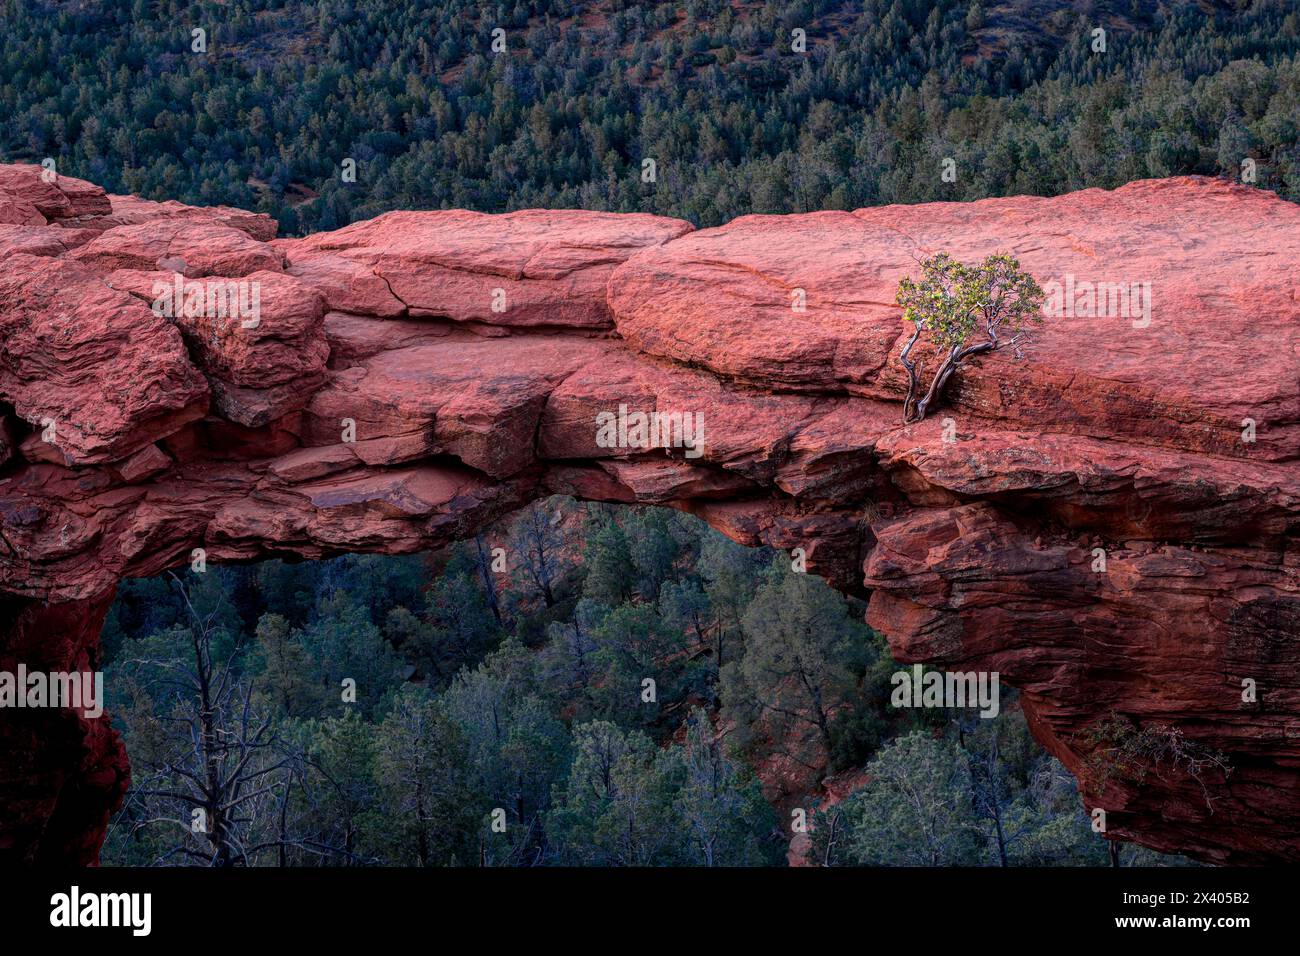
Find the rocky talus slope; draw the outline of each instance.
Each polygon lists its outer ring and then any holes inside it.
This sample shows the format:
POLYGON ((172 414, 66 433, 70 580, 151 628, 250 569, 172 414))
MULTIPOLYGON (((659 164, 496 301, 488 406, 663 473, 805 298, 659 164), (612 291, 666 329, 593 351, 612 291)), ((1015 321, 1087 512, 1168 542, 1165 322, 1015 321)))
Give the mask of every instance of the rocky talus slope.
MULTIPOLYGON (((1086 806, 1105 809, 1108 835, 1227 864, 1300 857, 1300 209, 1266 193, 1195 177, 1139 182, 1111 191, 740 219, 709 231, 664 218, 576 211, 398 212, 305 239, 276 239, 272 220, 239 210, 147 202, 26 166, 0 168, 0 671, 93 668, 100 624, 119 578, 190 566, 196 548, 211 562, 437 548, 546 493, 686 508, 740 541, 805 551, 809 570, 869 600, 869 623, 887 635, 898 659, 963 670, 994 670, 1019 690, 1035 736, 1079 777, 1086 806), (901 425, 903 325, 893 291, 923 256, 943 249, 966 261, 1006 249, 1044 284, 1120 283, 1147 290, 1094 318, 1083 301, 1046 325, 1022 360, 1001 351, 962 373, 945 404, 921 425, 901 425), (608 447, 596 420, 621 409, 701 415, 705 440, 695 448, 608 447), (258 295, 258 317, 213 315, 217 291, 258 295), (204 308, 154 309, 161 288, 177 288, 204 308)), ((29 709, 0 712, 0 856, 27 861, 92 861, 130 770, 109 718, 29 709)))

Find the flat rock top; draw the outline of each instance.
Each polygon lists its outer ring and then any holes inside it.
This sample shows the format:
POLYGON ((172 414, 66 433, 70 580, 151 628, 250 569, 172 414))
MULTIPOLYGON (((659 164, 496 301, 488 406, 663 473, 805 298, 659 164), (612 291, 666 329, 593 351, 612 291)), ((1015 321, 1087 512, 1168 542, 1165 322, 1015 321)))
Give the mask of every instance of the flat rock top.
POLYGON ((896 357, 905 328, 893 298, 899 278, 919 273, 918 261, 941 250, 970 263, 996 251, 1010 251, 1047 289, 1074 290, 1074 309, 1047 319, 1021 364, 1000 353, 969 373, 954 398, 959 409, 1098 435, 1119 433, 1160 443, 1231 455, 1244 418, 1257 423, 1257 452, 1276 459, 1300 455, 1300 208, 1265 192, 1196 177, 1135 182, 1114 191, 1092 189, 1054 198, 1018 197, 969 203, 937 203, 789 216, 749 216, 648 249, 618 269, 610 281, 610 302, 618 332, 641 350, 753 382, 897 398, 904 384, 896 357), (1113 314, 1090 315, 1084 288, 1116 283, 1130 296, 1095 298, 1113 314))
POLYGON ((1267 193, 1210 179, 1182 178, 1134 182, 1113 191, 1091 189, 1048 199, 1030 197, 857 210, 854 215, 868 224, 904 233, 923 252, 946 250, 963 261, 974 261, 996 249, 1008 249, 1043 283, 1074 277, 1076 282, 1151 283, 1150 325, 1139 327, 1147 316, 1069 317, 1048 321, 1034 358, 1070 366, 1099 377, 1202 397, 1209 404, 1236 404, 1246 408, 1296 400, 1300 376, 1300 207, 1267 193))
MULTIPOLYGON (((980 358, 954 380, 943 410, 965 434, 1002 427, 1125 442, 1223 458, 1286 462, 1300 455, 1300 207, 1265 192, 1198 177, 1143 181, 1106 191, 779 216, 745 216, 719 228, 696 231, 687 222, 642 214, 531 210, 495 215, 464 211, 396 212, 303 239, 263 241, 271 224, 241 211, 108 197, 95 185, 64 177, 48 183, 37 167, 0 166, 0 249, 8 253, 10 302, 1 308, 0 396, 33 425, 46 415, 61 422, 69 460, 85 462, 122 458, 203 414, 205 376, 232 422, 270 421, 306 404, 310 395, 271 394, 273 388, 371 391, 389 428, 409 403, 509 393, 551 405, 544 432, 557 449, 582 446, 550 425, 593 412, 582 383, 610 394, 649 390, 681 410, 709 409, 712 437, 757 435, 757 425, 816 419, 846 397, 869 402, 872 440, 904 393, 898 353, 907 330, 893 298, 899 280, 939 250, 971 263, 999 250, 1016 256, 1066 313, 1049 317, 1020 360, 1007 351, 980 358), (166 278, 173 270, 190 277, 243 277, 263 282, 263 325, 213 343, 204 323, 159 320, 143 304, 112 299, 152 335, 124 333, 130 322, 100 304, 111 285, 148 297, 122 277, 166 278), (61 349, 60 387, 33 378, 46 359, 29 353, 36 343, 66 335, 64 317, 72 313, 98 348, 61 349), (274 294, 281 285, 315 304, 289 323, 291 298, 274 294), (131 388, 107 390, 127 359, 131 388), (453 327, 499 338, 449 337, 453 327), (597 349, 571 333, 608 339, 597 349), (743 399, 722 396, 720 386, 743 389, 743 399), (169 325, 187 334, 183 350, 169 325)), ((749 461, 746 436, 723 460, 749 461)))
POLYGON ((624 214, 569 210, 525 210, 503 214, 488 214, 462 210, 438 211, 395 211, 333 231, 282 243, 286 249, 299 251, 331 251, 371 264, 392 256, 450 268, 514 278, 561 278, 578 269, 620 263, 641 248, 670 240, 693 229, 688 222, 645 214, 624 214))
POLYGON ((640 250, 675 238, 693 229, 687 222, 644 214, 618 214, 571 210, 528 210, 496 215, 457 210, 417 212, 397 211, 331 232, 275 243, 290 261, 290 270, 320 286, 333 309, 381 316, 410 314, 504 326, 607 329, 613 326, 606 302, 606 287, 610 272, 640 250))

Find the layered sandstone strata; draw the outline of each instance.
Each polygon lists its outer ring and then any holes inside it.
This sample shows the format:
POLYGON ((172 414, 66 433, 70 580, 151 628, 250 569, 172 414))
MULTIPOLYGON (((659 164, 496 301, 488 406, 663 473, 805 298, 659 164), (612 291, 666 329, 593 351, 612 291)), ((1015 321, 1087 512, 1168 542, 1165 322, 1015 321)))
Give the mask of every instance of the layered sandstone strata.
MULTIPOLYGON (((68 670, 94 665, 99 624, 118 580, 180 566, 200 547, 211 561, 420 550, 443 545, 546 493, 683 507, 745 543, 804 549, 810 570, 869 600, 869 618, 903 661, 994 671, 1019 689, 1035 735, 1079 777, 1087 806, 1106 809, 1109 835, 1221 863, 1300 858, 1300 209, 1269 194, 1196 177, 1137 182, 1113 191, 742 219, 709 231, 660 217, 570 211, 393 213, 308 239, 276 240, 265 216, 116 197, 67 176, 47 183, 36 167, 4 166, 0 174, 0 666, 68 670), (961 374, 944 406, 920 425, 901 425, 903 321, 892 300, 897 280, 941 249, 967 261, 1008 250, 1044 284, 1136 289, 1120 314, 1092 316, 1085 307, 1048 321, 1022 361, 999 351, 961 374), (1132 779, 1106 771, 1094 729, 1115 716, 1139 733, 1179 732, 1195 749, 1225 753, 1230 771, 1193 774, 1171 759, 1132 779), (699 416, 699 445, 646 449, 599 439, 597 420, 618 413, 699 416), (152 308, 159 287, 207 290, 216 282, 259 291, 259 319, 152 308)), ((129 780, 125 756, 108 723, 63 712, 0 714, 0 853, 22 860, 94 860, 107 818, 129 780)))

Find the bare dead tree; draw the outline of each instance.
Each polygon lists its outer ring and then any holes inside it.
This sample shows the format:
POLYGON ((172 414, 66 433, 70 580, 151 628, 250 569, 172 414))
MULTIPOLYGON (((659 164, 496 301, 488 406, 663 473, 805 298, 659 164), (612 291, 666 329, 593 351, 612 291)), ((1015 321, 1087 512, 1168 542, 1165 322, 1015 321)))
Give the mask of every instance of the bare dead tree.
POLYGON ((497 623, 501 624, 503 619, 498 592, 493 574, 491 549, 487 545, 482 535, 476 535, 474 539, 475 549, 474 559, 475 567, 487 598, 488 605, 497 623))
POLYGON ((520 512, 511 527, 509 537, 511 550, 521 565, 524 572, 549 608, 556 604, 555 587, 561 575, 561 555, 567 540, 562 526, 540 503, 534 502, 520 512))
POLYGON ((178 829, 180 837, 152 860, 156 866, 182 859, 208 866, 252 865, 263 850, 275 849, 284 864, 290 847, 323 852, 287 832, 288 802, 292 788, 303 783, 300 763, 280 744, 271 717, 256 713, 252 682, 233 666, 234 653, 221 660, 214 647, 225 595, 207 615, 198 612, 184 583, 174 573, 169 575, 189 614, 187 660, 156 657, 131 659, 126 665, 145 678, 145 691, 170 708, 164 713, 145 718, 153 746, 136 761, 136 775, 144 774, 129 793, 121 820, 129 820, 133 835, 161 823, 178 829), (266 838, 267 821, 278 820, 278 827, 266 838))

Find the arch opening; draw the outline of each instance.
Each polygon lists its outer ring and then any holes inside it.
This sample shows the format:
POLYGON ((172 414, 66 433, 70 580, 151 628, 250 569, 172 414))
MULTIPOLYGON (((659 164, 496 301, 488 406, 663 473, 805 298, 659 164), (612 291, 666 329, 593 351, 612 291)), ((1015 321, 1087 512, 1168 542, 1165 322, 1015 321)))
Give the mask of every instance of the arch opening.
MULTIPOLYGON (((438 552, 224 565, 123 582, 101 634, 109 707, 132 760, 132 784, 106 830, 102 865, 475 865, 901 865, 909 863, 1107 865, 1108 856, 1063 765, 1033 743, 1015 693, 999 688, 961 708, 899 699, 895 689, 911 672, 894 661, 883 638, 864 625, 865 603, 808 574, 803 554, 737 545, 698 519, 673 509, 589 504, 558 496, 543 499, 438 552), (938 830, 907 803, 918 787, 950 810, 938 830), (1021 820, 1012 836, 997 823, 1021 820)), ((1161 859, 1136 847, 1124 855, 1134 863, 1161 859)))

